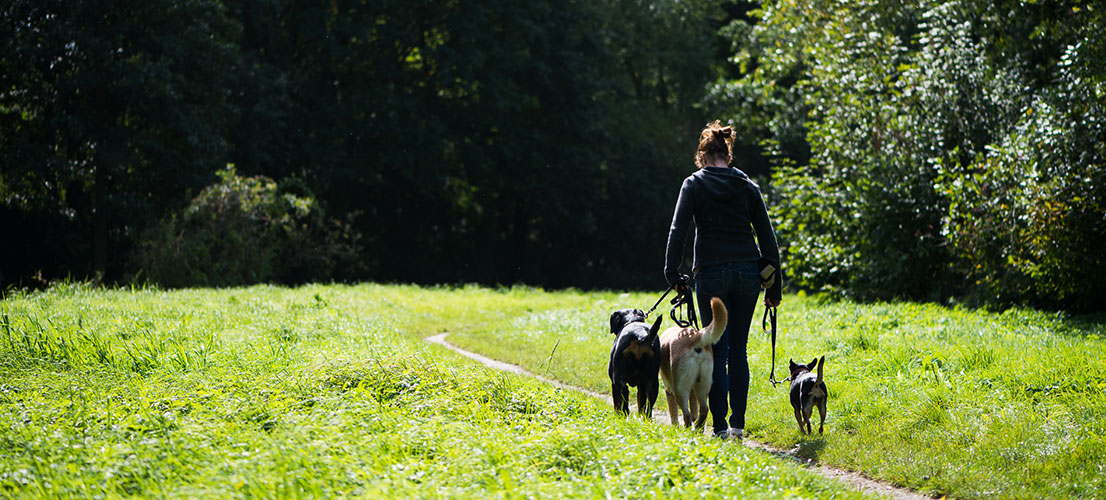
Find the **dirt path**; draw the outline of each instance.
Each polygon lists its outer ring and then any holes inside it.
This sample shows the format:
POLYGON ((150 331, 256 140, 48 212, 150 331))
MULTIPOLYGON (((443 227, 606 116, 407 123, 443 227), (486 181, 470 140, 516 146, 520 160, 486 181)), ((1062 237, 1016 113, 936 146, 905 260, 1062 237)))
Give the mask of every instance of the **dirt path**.
MULTIPOLYGON (((794 455, 798 448, 791 450, 783 450, 745 438, 742 443, 748 447, 764 451, 780 458, 800 464, 826 478, 840 482, 854 490, 900 500, 932 500, 932 497, 865 477, 855 472, 834 468, 815 462, 799 459, 794 455)), ((560 388, 580 392, 605 401, 610 401, 607 395, 568 385, 528 371, 519 366, 502 362, 457 347, 444 340, 449 333, 443 333, 424 339, 429 342, 440 345, 489 367, 494 369, 532 377, 560 388)), ((671 424, 667 412, 654 410, 654 421, 664 425, 671 424)))

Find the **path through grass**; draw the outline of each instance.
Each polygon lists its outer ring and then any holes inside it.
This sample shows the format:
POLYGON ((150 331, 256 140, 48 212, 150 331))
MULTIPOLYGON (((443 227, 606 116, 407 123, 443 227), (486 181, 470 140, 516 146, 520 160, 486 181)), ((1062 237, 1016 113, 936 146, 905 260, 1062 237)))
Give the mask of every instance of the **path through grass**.
MULTIPOLYGON (((968 498, 1106 497, 1106 372, 1100 367, 1106 356, 1106 329, 1101 319, 1081 318, 1024 310, 999 313, 917 304, 822 303, 815 298, 788 296, 781 307, 778 378, 786 377, 788 357, 805 362, 825 354, 831 397, 825 437, 799 435, 783 385, 773 389, 767 381, 771 349, 755 315, 749 346, 752 379, 747 430, 753 438, 785 449, 799 447, 797 454, 925 492, 968 498)), ((646 308, 656 300, 653 294, 573 293, 546 294, 529 289, 497 295, 482 291, 482 300, 498 300, 498 309, 531 308, 526 314, 504 317, 468 328, 449 339, 457 345, 590 390, 610 393, 604 366, 612 338, 605 323, 612 310, 625 307, 646 308), (559 342, 555 356, 548 358, 554 342, 559 342), (553 296, 556 303, 543 308, 553 296)))
MULTIPOLYGON (((617 417, 599 401, 527 379, 488 370, 418 339, 445 329, 488 338, 502 324, 542 325, 541 315, 584 304, 581 315, 610 294, 550 294, 532 290, 438 289, 392 286, 312 286, 295 289, 264 287, 223 290, 100 290, 74 284, 0 301, 0 497, 204 497, 539 498, 748 497, 856 498, 861 497, 770 456, 682 431, 617 417)), ((606 362, 581 358, 587 337, 563 342, 548 369, 562 371, 570 359, 581 372, 597 371, 606 362)))

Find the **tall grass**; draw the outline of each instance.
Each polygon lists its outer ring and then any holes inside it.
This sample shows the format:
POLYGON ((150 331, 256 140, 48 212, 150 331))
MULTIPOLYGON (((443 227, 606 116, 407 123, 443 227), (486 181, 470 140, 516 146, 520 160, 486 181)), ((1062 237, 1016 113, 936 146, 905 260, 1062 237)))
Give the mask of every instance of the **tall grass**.
MULTIPOLYGON (((969 498, 1100 497, 1106 495, 1106 374, 1100 367, 1106 356, 1106 327, 1100 320, 1018 309, 996 312, 923 304, 863 304, 822 301, 815 297, 787 296, 780 310, 777 376, 785 371, 789 357, 803 363, 825 354, 831 396, 825 436, 801 436, 791 412, 786 385, 773 388, 767 381, 771 357, 770 344, 760 328, 759 315, 753 318, 748 346, 752 377, 746 430, 755 438, 785 449, 796 449, 799 457, 816 459, 927 492, 969 498)), ((613 309, 649 306, 656 298, 651 295, 602 293, 588 294, 521 291, 497 299, 502 310, 535 303, 534 311, 500 323, 490 323, 450 337, 451 341, 495 358, 519 363, 531 369, 551 364, 550 375, 573 384, 609 394, 605 365, 612 339, 606 321, 613 309), (560 343, 553 361, 544 360, 554 339, 560 343)))
POLYGON ((330 497, 471 498, 689 497, 718 496, 856 498, 854 494, 820 480, 797 466, 739 447, 617 416, 600 402, 524 378, 490 371, 419 339, 444 328, 479 331, 561 303, 559 296, 533 290, 437 289, 373 285, 166 291, 153 289, 105 290, 75 284, 0 300, 0 497, 330 497))

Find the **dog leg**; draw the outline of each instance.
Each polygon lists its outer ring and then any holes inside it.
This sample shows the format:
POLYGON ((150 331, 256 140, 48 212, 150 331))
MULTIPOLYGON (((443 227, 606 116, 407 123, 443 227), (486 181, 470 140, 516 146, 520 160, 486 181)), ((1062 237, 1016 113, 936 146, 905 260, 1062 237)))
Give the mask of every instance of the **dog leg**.
POLYGON ((651 412, 648 406, 647 400, 648 398, 648 388, 643 385, 638 387, 637 394, 637 403, 638 415, 645 416, 648 421, 648 416, 651 412))
POLYGON ((805 400, 803 406, 802 410, 802 414, 803 420, 806 426, 807 434, 812 434, 812 429, 810 420, 813 413, 813 409, 814 403, 813 397, 809 397, 811 398, 805 400))
POLYGON ((648 420, 652 421, 652 415, 656 400, 658 396, 659 388, 659 382, 655 382, 649 386, 649 389, 647 395, 647 407, 646 412, 648 420))
POLYGON ((684 427, 691 427, 692 423, 692 416, 690 411, 689 402, 689 397, 681 396, 679 402, 683 417, 684 427))
POLYGON ((819 430, 819 435, 823 434, 824 423, 825 419, 826 411, 826 399, 821 399, 818 404, 818 407, 820 419, 819 430))
POLYGON ((629 412, 629 387, 625 384, 616 384, 612 386, 612 392, 614 395, 614 404, 617 412, 627 416, 629 412))
POLYGON ((794 407, 794 415, 796 419, 800 432, 801 433, 805 433, 801 411, 799 407, 794 407))
POLYGON ((696 423, 695 428, 700 430, 704 428, 707 417, 709 412, 707 411, 708 405, 708 400, 706 396, 696 394, 698 401, 697 405, 699 410, 699 414, 696 423))
POLYGON ((689 406, 691 417, 693 421, 697 421, 701 410, 699 402, 699 399, 693 391, 689 398, 689 406))
POLYGON ((679 422, 677 412, 678 407, 676 398, 674 394, 666 389, 666 393, 667 407, 669 411, 670 421, 673 426, 678 426, 679 422))

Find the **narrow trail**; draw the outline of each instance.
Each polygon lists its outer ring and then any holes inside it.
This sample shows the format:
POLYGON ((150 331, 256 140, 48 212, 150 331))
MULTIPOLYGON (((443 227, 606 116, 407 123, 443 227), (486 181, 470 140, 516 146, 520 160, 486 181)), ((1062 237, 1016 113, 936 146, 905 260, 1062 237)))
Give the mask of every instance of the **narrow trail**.
MULTIPOLYGON (((760 450, 800 465, 826 478, 842 483, 850 489, 891 498, 897 500, 930 500, 934 498, 907 489, 868 478, 855 472, 830 467, 816 462, 804 460, 794 455, 800 449, 784 450, 745 438, 742 443, 747 447, 760 450)), ((567 384, 530 372, 519 366, 495 360, 479 354, 462 349, 449 343, 446 339, 448 333, 440 333, 424 340, 444 347, 493 369, 523 375, 537 379, 559 388, 580 392, 609 403, 609 396, 567 384)), ((653 420, 661 425, 669 425, 671 421, 667 412, 654 409, 653 420)))

